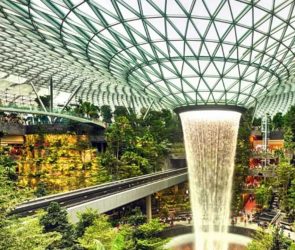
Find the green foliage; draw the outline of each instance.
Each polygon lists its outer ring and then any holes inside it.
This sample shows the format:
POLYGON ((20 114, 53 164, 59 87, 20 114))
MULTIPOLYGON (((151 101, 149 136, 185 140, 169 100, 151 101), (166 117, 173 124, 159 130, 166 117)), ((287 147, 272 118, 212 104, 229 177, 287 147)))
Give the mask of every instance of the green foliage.
POLYGON ((40 223, 43 227, 43 230, 45 233, 50 232, 57 232, 61 233, 62 237, 60 241, 50 244, 47 249, 51 250, 58 249, 72 249, 72 250, 76 249, 80 249, 80 248, 76 243, 75 232, 73 226, 73 225, 68 222, 67 213, 66 209, 61 208, 59 204, 56 202, 52 202, 47 209, 47 213, 40 218, 40 223))
POLYGON ((104 122, 108 124, 112 122, 112 111, 109 105, 104 105, 100 107, 100 109, 103 121, 104 122))
POLYGON ((101 157, 97 157, 97 165, 99 166, 97 170, 96 181, 97 184, 104 183, 105 183, 111 180, 111 176, 109 175, 108 171, 105 166, 105 165, 103 166, 101 165, 102 159, 101 157))
POLYGON ((289 162, 285 161, 281 161, 277 167, 276 169, 276 173, 277 179, 275 184, 279 191, 280 196, 282 197, 287 195, 288 189, 291 183, 291 181, 295 176, 295 169, 289 162))
POLYGON ((162 248, 166 241, 158 237, 160 232, 166 227, 164 225, 160 223, 158 219, 154 219, 149 222, 142 225, 138 226, 134 233, 134 235, 136 239, 137 244, 136 249, 141 250, 154 250, 162 248))
POLYGON ((261 229, 256 231, 254 238, 254 240, 247 245, 247 250, 275 250, 286 249, 290 250, 294 248, 294 245, 292 241, 283 235, 283 232, 278 229, 280 228, 268 228, 267 232, 261 229))
POLYGON ((164 140, 160 142, 155 139, 151 133, 147 132, 142 136, 140 138, 139 136, 135 137, 135 140, 134 151, 139 155, 146 158, 148 160, 150 167, 149 169, 143 170, 143 173, 150 173, 152 169, 154 171, 159 171, 161 168, 161 160, 168 152, 168 141, 164 140))
POLYGON ((291 182, 290 188, 288 190, 288 202, 289 218, 291 218, 293 220, 295 220, 295 180, 294 178, 291 182))
POLYGON ((40 218, 40 222, 41 224, 44 228, 44 232, 53 232, 51 231, 61 232, 61 233, 68 229, 70 225, 68 221, 67 215, 67 211, 65 209, 61 208, 59 204, 56 202, 52 202, 47 209, 47 213, 40 218))
POLYGON ((116 118, 123 117, 128 117, 129 115, 127 108, 123 106, 116 106, 114 111, 113 113, 116 121, 118 119, 116 118))
POLYGON ((113 174, 114 176, 117 172, 118 166, 120 163, 118 159, 114 156, 114 154, 109 151, 107 151, 101 155, 100 164, 106 169, 107 169, 111 177, 109 178, 112 179, 113 179, 113 174))
POLYGON ((144 120, 140 120, 141 126, 151 133, 152 136, 159 142, 166 140, 167 140, 171 142, 182 142, 183 138, 181 126, 178 116, 172 114, 169 110, 164 109, 160 111, 149 111, 149 112, 144 120))
POLYGON ((1 155, 0 158, 0 167, 4 169, 7 176, 9 180, 16 181, 17 179, 17 175, 15 170, 16 164, 15 160, 13 160, 10 156, 6 155, 1 155))
POLYGON ((264 207, 267 207, 269 204, 271 198, 272 192, 271 188, 267 186, 264 184, 263 184, 256 188, 254 192, 256 201, 257 203, 258 204, 264 207))
POLYGON ((273 129, 279 129, 283 128, 284 124, 284 118, 281 112, 279 112, 275 114, 272 119, 272 125, 273 129))
POLYGON ((78 213, 78 216, 79 220, 77 224, 76 225, 76 233, 77 237, 82 237, 84 233, 87 228, 88 227, 93 225, 96 218, 97 220, 98 216, 98 212, 96 210, 88 209, 86 211, 82 213, 78 213))
POLYGON ((157 219, 152 219, 150 222, 143 224, 137 227, 137 229, 135 233, 135 236, 140 239, 149 239, 158 236, 159 233, 165 228, 163 224, 157 219))
POLYGON ((0 249, 13 250, 27 249, 42 250, 46 249, 49 245, 53 244, 61 239, 61 235, 57 232, 43 233, 43 230, 39 223, 38 218, 33 218, 27 217, 23 219, 6 221, 5 222, 6 226, 1 228, 0 229, 0 249))
MULTIPOLYGON (((15 205, 28 199, 32 197, 32 192, 30 189, 26 188, 18 188, 15 181, 12 181, 8 174, 6 169, 4 165, 0 165, 0 215, 3 215, 10 211, 15 205)), ((1 157, 3 163, 3 156, 1 156, 1 157)))
POLYGON ((238 132, 237 144, 235 160, 235 167, 234 172, 233 185, 232 190, 233 194, 232 205, 231 203, 232 210, 236 212, 240 210, 243 206, 241 196, 244 181, 248 173, 247 168, 248 170, 249 161, 251 153, 251 146, 249 138, 250 138, 252 125, 251 123, 252 121, 253 110, 250 109, 243 113, 241 117, 240 124, 238 132))
POLYGON ((134 228, 128 225, 124 225, 122 226, 121 226, 119 231, 112 245, 112 250, 134 250, 136 246, 133 234, 134 234, 134 228))
POLYGON ((161 157, 167 152, 167 142, 158 142, 147 130, 145 134, 133 127, 134 125, 126 116, 118 116, 115 122, 108 127, 105 134, 108 147, 108 151, 102 157, 101 164, 109 169, 112 175, 115 174, 117 178, 126 178, 142 174, 146 174, 159 169, 161 157))
POLYGON ((128 221, 126 222, 132 226, 136 226, 143 225, 145 222, 146 224, 147 219, 145 215, 144 216, 140 208, 138 207, 136 207, 136 208, 132 210, 132 214, 128 216, 126 221, 128 221))
POLYGON ((288 127, 285 127, 284 132, 284 148, 291 152, 293 152, 295 149, 294 132, 293 134, 292 128, 288 127))
POLYGON ((36 197, 41 197, 49 194, 48 190, 47 189, 47 184, 43 182, 39 182, 37 185, 37 188, 35 192, 36 197))
POLYGON ((142 173, 139 166, 138 166, 134 164, 129 165, 123 164, 121 166, 121 163, 116 174, 117 179, 124 179, 133 177, 137 176, 142 175, 142 173))
POLYGON ((78 241, 81 245, 87 249, 93 250, 98 249, 100 249, 96 247, 99 241, 105 248, 106 250, 111 249, 113 242, 116 236, 116 232, 115 231, 111 226, 111 225, 108 221, 108 217, 104 215, 99 215, 99 217, 95 219, 93 223, 90 227, 86 228, 84 235, 80 238, 79 237, 78 241))
POLYGON ((253 111, 251 108, 242 114, 239 127, 237 143, 236 156, 235 160, 236 164, 240 164, 244 166, 248 166, 251 153, 251 146, 250 141, 249 139, 251 134, 252 124, 251 125, 252 119, 253 111))
POLYGON ((252 125, 256 127, 260 127, 262 122, 262 118, 254 118, 253 120, 253 124, 252 125))
POLYGON ((133 130, 129 120, 124 116, 119 116, 116 120, 116 122, 112 124, 106 129, 105 133, 105 137, 108 147, 113 153, 118 160, 120 156, 120 155, 126 148, 130 148, 131 147, 132 139, 134 135, 134 130, 133 130))
POLYGON ((154 238, 152 239, 139 239, 137 242, 137 248, 135 249, 142 250, 162 250, 164 246, 167 241, 164 240, 160 238, 154 238))
MULTIPOLYGON (((295 104, 294 107, 293 105, 285 115, 284 118, 284 127, 287 127, 292 129, 293 135, 295 135, 295 104)), ((295 138, 293 138, 294 140, 292 141, 295 141, 295 138)))
POLYGON ((267 233, 262 230, 258 230, 255 235, 255 236, 254 240, 247 245, 247 250, 270 250, 272 247, 274 238, 272 234, 267 233))
POLYGON ((142 174, 146 174, 151 172, 151 167, 148 160, 145 158, 133 152, 127 151, 122 155, 121 160, 124 166, 128 165, 134 168, 134 170, 130 170, 134 173, 130 173, 130 177, 136 176, 142 174))
POLYGON ((99 107, 93 104, 94 103, 86 102, 82 101, 84 100, 79 99, 78 104, 74 111, 76 114, 87 117, 88 118, 99 118, 99 107))
POLYGON ((247 177, 249 171, 247 166, 244 166, 240 164, 236 164, 235 167, 234 171, 233 184, 232 192, 234 197, 232 200, 232 210, 235 212, 237 212, 241 210, 243 205, 243 200, 242 202, 241 194, 243 190, 245 178, 247 177))

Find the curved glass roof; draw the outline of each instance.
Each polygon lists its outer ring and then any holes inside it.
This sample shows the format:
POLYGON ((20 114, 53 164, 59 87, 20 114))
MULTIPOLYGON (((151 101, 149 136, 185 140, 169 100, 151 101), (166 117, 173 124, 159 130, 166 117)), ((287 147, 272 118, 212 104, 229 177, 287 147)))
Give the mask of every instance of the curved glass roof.
POLYGON ((21 76, 41 87, 48 86, 49 78, 53 77, 55 88, 61 91, 72 92, 77 86, 82 85, 76 97, 81 98, 97 103, 112 103, 116 105, 131 101, 140 106, 146 106, 153 102, 157 105, 172 108, 188 105, 226 104, 247 107, 262 103, 259 107, 263 113, 273 102, 273 98, 283 99, 293 93, 294 63, 295 1, 289 0, 122 0, 2 0, 0 4, 0 70, 7 73, 21 76), (274 95, 278 97, 265 97, 274 95))

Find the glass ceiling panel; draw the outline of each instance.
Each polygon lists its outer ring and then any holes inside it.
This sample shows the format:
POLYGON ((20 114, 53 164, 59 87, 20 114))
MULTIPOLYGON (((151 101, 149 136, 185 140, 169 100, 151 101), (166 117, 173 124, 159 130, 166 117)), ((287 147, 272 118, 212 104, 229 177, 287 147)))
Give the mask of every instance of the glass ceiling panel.
POLYGON ((0 20, 1 26, 0 45, 0 70, 8 74, 15 75, 34 82, 38 88, 48 88, 49 78, 53 79, 55 88, 70 92, 78 86, 83 85, 75 97, 86 99, 100 105, 106 104, 117 105, 127 102, 134 98, 139 106, 146 106, 154 101, 156 107, 174 108, 185 105, 200 105, 225 104, 249 107, 257 104, 261 112, 274 103, 273 98, 287 100, 286 104, 291 104, 295 87, 293 82, 295 55, 294 36, 295 30, 295 2, 286 0, 239 1, 235 0, 214 1, 208 0, 103 0, 37 0, 25 1, 3 0, 0 3, 0 20))

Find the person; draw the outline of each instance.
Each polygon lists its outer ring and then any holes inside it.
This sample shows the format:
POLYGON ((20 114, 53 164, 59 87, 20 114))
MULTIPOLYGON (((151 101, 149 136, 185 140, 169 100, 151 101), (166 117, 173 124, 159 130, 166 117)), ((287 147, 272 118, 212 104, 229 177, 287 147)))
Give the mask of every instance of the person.
POLYGON ((234 218, 232 218, 231 221, 231 225, 234 226, 235 224, 234 218))
POLYGON ((191 222, 191 216, 189 216, 188 219, 188 224, 192 223, 191 222))

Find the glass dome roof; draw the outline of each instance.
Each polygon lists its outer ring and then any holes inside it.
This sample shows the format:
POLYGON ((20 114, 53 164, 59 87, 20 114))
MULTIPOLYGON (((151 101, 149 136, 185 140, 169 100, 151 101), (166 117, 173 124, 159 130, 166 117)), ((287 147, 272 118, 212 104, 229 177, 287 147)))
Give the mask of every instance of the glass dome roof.
POLYGON ((41 87, 48 86, 48 79, 52 76, 56 89, 72 92, 77 86, 82 85, 76 97, 90 100, 95 103, 120 105, 124 102, 134 101, 138 106, 146 106, 153 102, 160 107, 172 108, 190 105, 233 105, 247 107, 258 105, 262 113, 271 107, 274 97, 284 100, 291 94, 291 105, 293 100, 294 56, 295 4, 293 0, 173 0, 5 0, 0 2, 0 71, 19 75, 41 87))

